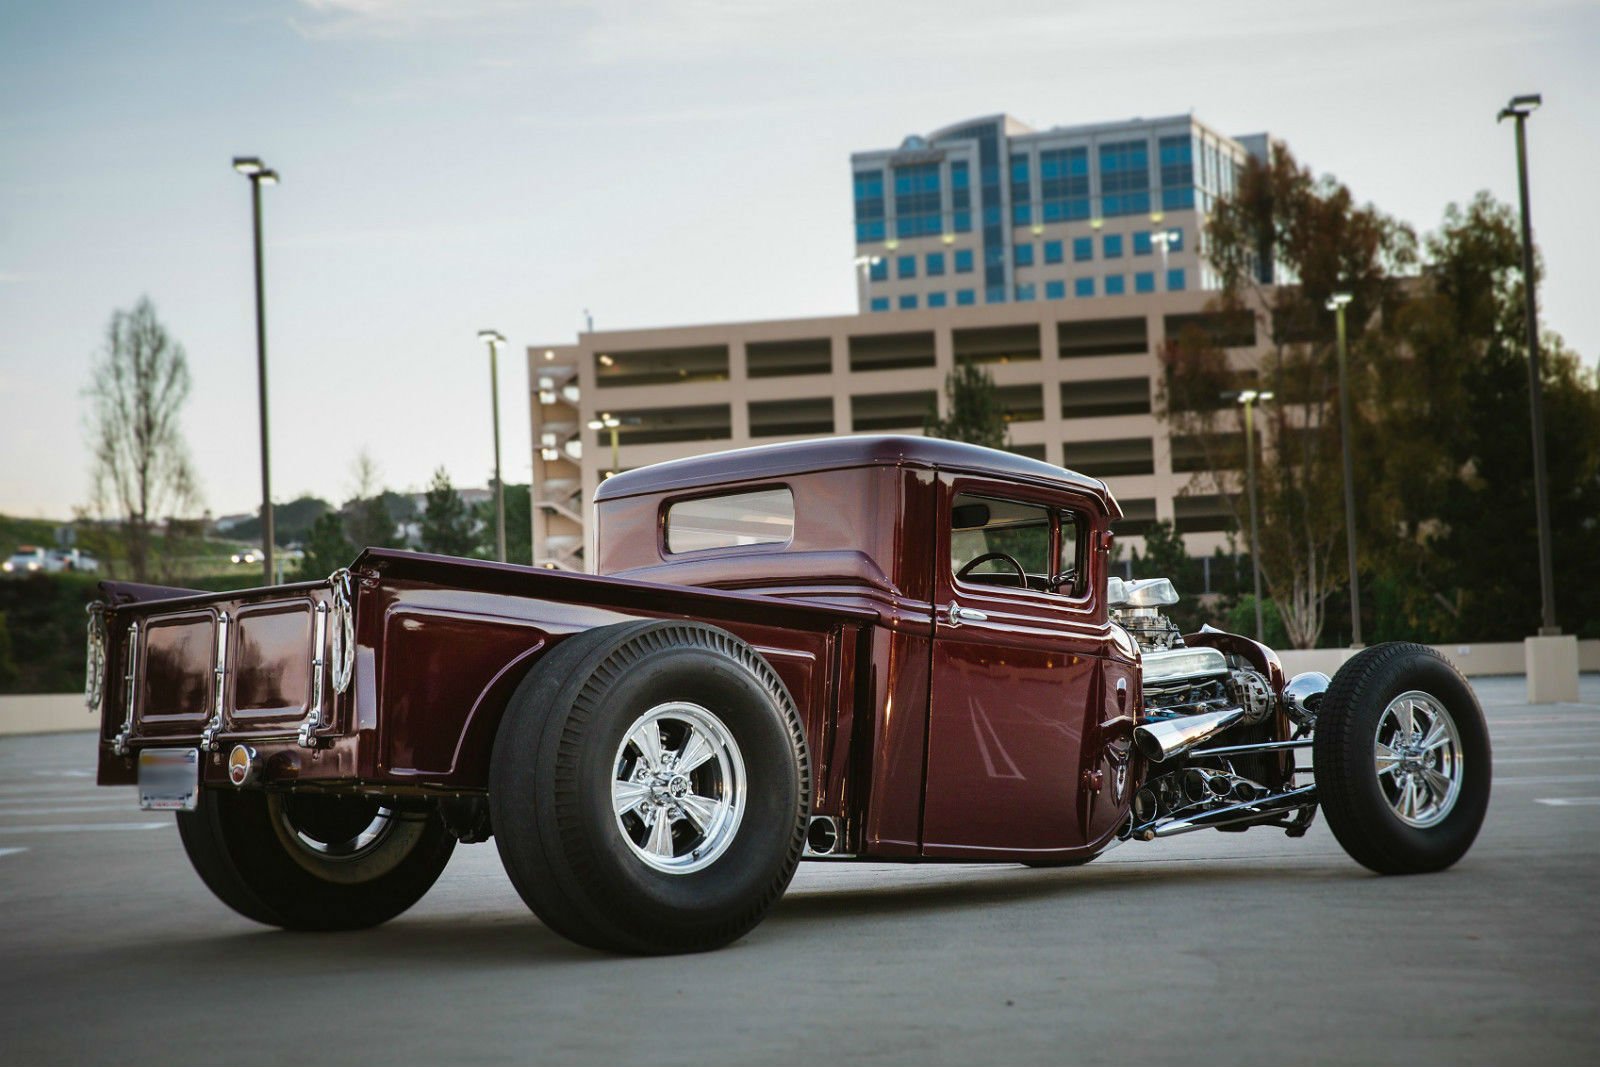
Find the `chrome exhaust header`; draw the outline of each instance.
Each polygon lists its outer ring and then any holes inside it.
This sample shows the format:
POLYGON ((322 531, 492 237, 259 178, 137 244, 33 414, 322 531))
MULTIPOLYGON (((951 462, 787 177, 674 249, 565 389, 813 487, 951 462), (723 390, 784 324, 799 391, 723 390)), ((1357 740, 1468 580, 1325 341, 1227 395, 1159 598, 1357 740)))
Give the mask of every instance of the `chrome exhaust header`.
POLYGON ((1246 715, 1243 708, 1233 707, 1210 712, 1147 723, 1136 727, 1133 734, 1135 743, 1145 756, 1155 762, 1165 762, 1195 747, 1240 721, 1246 715))

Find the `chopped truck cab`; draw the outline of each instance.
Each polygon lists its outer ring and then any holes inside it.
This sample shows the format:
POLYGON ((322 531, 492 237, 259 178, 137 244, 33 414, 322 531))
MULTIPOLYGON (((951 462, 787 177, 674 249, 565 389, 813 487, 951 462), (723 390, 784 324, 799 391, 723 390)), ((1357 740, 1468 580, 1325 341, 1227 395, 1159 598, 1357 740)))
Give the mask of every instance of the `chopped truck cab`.
POLYGON ((1418 645, 1386 644, 1361 651, 1335 676, 1286 677, 1273 651, 1214 629, 1180 636, 1159 610, 1177 596, 1165 579, 1125 582, 1109 574, 1118 505, 1102 482, 1013 454, 923 437, 859 436, 760 447, 642 467, 606 481, 596 495, 596 576, 371 548, 329 579, 218 595, 108 581, 89 618, 88 703, 101 712, 99 782, 137 786, 142 807, 175 809, 182 842, 202 879, 225 904, 260 922, 298 929, 345 929, 385 922, 422 897, 459 842, 495 840, 513 884, 542 922, 578 943, 618 952, 661 953, 716 948, 756 926, 806 858, 1081 865, 1114 844, 1206 828, 1280 827, 1299 837, 1320 808, 1355 859, 1385 874, 1442 869, 1467 851, 1489 797, 1488 737, 1472 690, 1442 658, 1418 645))

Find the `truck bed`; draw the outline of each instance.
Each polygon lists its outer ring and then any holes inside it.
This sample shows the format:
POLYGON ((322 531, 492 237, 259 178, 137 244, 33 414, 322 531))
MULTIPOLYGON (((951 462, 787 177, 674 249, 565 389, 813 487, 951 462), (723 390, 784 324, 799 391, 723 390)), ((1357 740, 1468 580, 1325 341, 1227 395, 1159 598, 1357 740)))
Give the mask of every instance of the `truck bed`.
POLYGON ((265 782, 309 788, 445 795, 485 790, 492 743, 508 698, 536 661, 568 636, 591 628, 638 619, 691 619, 724 627, 762 652, 787 686, 805 723, 814 770, 816 812, 840 815, 852 737, 859 728, 870 752, 872 697, 866 664, 877 614, 867 609, 370 548, 349 568, 350 653, 340 657, 340 578, 216 594, 107 582, 99 775, 100 784, 132 784, 141 748, 200 748, 202 782, 227 785, 226 753, 236 744, 250 744, 260 754, 265 782))

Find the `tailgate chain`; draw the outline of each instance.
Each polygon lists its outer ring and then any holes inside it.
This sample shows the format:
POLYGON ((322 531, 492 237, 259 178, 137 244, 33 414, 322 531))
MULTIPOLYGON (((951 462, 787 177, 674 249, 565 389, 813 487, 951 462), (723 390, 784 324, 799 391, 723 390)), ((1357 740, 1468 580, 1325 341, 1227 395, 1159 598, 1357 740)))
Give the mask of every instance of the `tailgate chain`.
POLYGON ((329 622, 330 606, 325 602, 317 602, 314 641, 314 654, 311 665, 313 678, 313 704, 297 733, 297 742, 301 747, 315 748, 321 743, 315 731, 330 725, 324 715, 324 675, 332 658, 332 681, 335 694, 341 694, 348 689, 353 671, 354 648, 353 621, 350 600, 350 572, 342 567, 329 576, 328 582, 333 592, 331 610, 333 621, 330 647, 329 622))

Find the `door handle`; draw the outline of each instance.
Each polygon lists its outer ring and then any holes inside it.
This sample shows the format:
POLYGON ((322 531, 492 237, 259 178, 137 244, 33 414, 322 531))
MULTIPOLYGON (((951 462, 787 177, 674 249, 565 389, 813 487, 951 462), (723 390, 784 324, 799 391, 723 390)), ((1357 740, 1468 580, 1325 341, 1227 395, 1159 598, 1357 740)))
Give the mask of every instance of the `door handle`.
POLYGON ((948 611, 948 621, 951 626, 959 626, 964 622, 980 622, 987 621, 988 617, 984 612, 973 609, 962 607, 952 602, 948 611))

